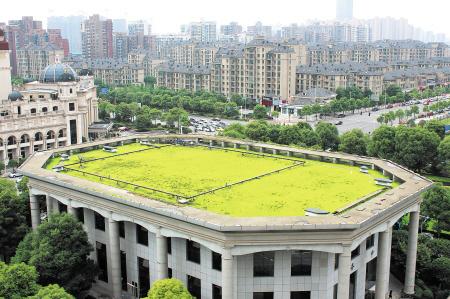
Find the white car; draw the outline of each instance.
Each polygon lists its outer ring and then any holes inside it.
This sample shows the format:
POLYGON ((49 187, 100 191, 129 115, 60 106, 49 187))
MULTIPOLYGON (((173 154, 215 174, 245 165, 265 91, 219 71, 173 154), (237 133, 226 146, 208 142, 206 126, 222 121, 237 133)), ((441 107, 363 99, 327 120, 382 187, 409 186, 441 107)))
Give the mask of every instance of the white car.
POLYGON ((23 176, 24 175, 14 172, 12 172, 8 174, 8 177, 11 178, 19 178, 23 176))

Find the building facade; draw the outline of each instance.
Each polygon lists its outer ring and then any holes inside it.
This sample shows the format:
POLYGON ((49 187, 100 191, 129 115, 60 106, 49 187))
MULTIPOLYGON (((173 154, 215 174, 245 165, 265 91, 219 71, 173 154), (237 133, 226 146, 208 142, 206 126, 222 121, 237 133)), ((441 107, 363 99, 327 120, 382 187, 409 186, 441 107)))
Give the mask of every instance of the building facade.
POLYGON ((82 53, 84 58, 88 59, 111 58, 113 57, 113 27, 111 19, 102 20, 99 15, 93 15, 83 22, 81 27, 82 43, 82 53))
POLYGON ((42 46, 38 46, 30 44, 17 50, 16 58, 17 60, 17 76, 24 78, 36 80, 38 79, 40 74, 45 67, 56 62, 61 60, 64 56, 64 50, 53 45, 49 44, 42 46))
MULTIPOLYGON (((315 216, 235 218, 189 207, 174 206, 128 193, 126 199, 109 194, 121 194, 121 189, 89 182, 92 191, 85 180, 46 170, 41 167, 56 150, 33 156, 19 170, 29 177, 31 210, 33 229, 39 225, 41 212, 54 213, 66 212, 74 215, 81 221, 95 250, 90 257, 100 264, 101 273, 95 286, 98 295, 105 295, 118 299, 125 295, 143 297, 156 280, 169 277, 180 279, 195 297, 207 299, 284 298, 341 299, 363 299, 369 288, 375 287, 375 299, 384 299, 389 291, 390 260, 393 225, 403 216, 409 214, 410 220, 404 293, 414 294, 414 286, 421 193, 431 186, 432 182, 391 162, 336 153, 316 152, 285 147, 204 136, 191 136, 197 143, 226 148, 241 148, 253 151, 355 165, 367 165, 384 173, 401 184, 397 187, 336 215, 315 216), (39 197, 45 197, 46 206, 39 206, 39 197), (49 172, 54 178, 48 181, 49 172)), ((138 142, 137 137, 130 137, 111 140, 107 144, 138 142)), ((161 143, 180 136, 153 136, 161 143)), ((73 153, 83 150, 83 146, 73 146, 64 150, 73 153)), ((103 143, 93 143, 90 148, 100 147, 103 143)))
POLYGON ((0 160, 5 161, 27 157, 35 152, 50 149, 81 143, 88 140, 88 127, 98 119, 98 112, 96 90, 93 77, 87 76, 79 77, 71 67, 59 63, 47 66, 40 74, 39 80, 24 84, 20 91, 11 91, 7 98, 2 98, 0 104, 0 160))

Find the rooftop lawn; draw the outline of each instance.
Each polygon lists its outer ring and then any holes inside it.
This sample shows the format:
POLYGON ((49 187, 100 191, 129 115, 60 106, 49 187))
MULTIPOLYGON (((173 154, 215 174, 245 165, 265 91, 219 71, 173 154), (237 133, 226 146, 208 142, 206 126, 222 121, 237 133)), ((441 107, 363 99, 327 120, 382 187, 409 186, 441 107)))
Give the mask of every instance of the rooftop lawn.
MULTIPOLYGON (((256 176, 292 165, 297 161, 304 161, 305 164, 240 184, 194 198, 190 205, 199 208, 223 214, 234 216, 302 216, 306 208, 318 208, 332 212, 356 201, 360 198, 383 188, 374 184, 374 178, 384 176, 379 172, 370 170, 368 175, 360 173, 359 168, 345 165, 298 159, 293 161, 262 157, 219 149, 210 149, 203 147, 193 147, 173 146, 116 156, 118 154, 148 148, 148 146, 137 144, 130 144, 119 147, 116 154, 97 150, 81 153, 85 160, 104 157, 110 158, 83 163, 82 169, 78 164, 67 166, 75 170, 65 172, 66 174, 121 188, 146 197, 162 200, 171 203, 177 203, 177 197, 105 179, 73 171, 79 170, 189 197, 205 191, 256 176)), ((60 162, 60 158, 52 158, 46 166, 47 170, 58 164, 68 164, 78 162, 77 154, 73 154, 67 162, 60 162)))

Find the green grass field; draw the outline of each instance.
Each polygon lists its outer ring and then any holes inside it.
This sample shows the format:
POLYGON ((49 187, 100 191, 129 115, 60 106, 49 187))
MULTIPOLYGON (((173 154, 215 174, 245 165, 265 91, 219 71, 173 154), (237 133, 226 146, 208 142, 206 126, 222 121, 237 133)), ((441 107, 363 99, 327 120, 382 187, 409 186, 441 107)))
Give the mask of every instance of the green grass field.
MULTIPOLYGON (((195 207, 223 214, 235 216, 295 216, 304 215, 304 210, 311 207, 323 209, 332 212, 382 188, 374 184, 374 178, 383 177, 381 173, 370 170, 368 175, 360 173, 358 167, 307 160, 295 159, 305 162, 304 166, 299 166, 214 192, 196 197, 190 204, 195 207)), ((191 196, 201 192, 286 167, 296 162, 257 156, 218 149, 211 149, 200 147, 169 146, 161 149, 153 149, 116 157, 83 163, 81 170, 78 164, 70 166, 71 168, 170 192, 185 196, 191 196)), ((68 171, 66 174, 121 188, 143 196, 173 203, 177 203, 176 197, 104 179, 74 171, 68 171)), ((86 159, 106 157, 116 155, 99 150, 95 150, 80 154, 86 159)), ((118 153, 127 152, 147 148, 145 145, 131 144, 118 148, 118 153)), ((59 163, 59 158, 52 158, 45 168, 50 169, 59 163)), ((74 154, 66 164, 78 162, 78 157, 74 154)))

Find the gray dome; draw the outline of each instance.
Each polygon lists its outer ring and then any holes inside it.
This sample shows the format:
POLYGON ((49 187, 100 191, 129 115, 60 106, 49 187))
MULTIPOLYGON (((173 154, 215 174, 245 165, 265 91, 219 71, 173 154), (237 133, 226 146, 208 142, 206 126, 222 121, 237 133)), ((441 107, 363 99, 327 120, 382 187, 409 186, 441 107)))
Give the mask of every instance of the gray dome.
POLYGON ((8 96, 8 99, 12 101, 16 101, 23 98, 23 96, 20 92, 16 91, 12 91, 8 96))
POLYGON ((52 64, 46 67, 41 73, 38 80, 42 83, 70 82, 77 80, 77 75, 73 68, 66 64, 56 63, 57 64, 52 64))

